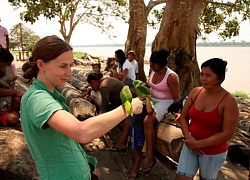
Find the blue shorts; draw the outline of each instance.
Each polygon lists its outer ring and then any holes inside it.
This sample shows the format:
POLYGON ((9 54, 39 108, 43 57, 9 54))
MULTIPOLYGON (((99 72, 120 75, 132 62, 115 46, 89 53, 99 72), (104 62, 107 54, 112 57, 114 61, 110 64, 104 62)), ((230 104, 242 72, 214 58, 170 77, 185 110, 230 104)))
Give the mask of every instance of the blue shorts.
POLYGON ((126 80, 124 84, 129 86, 130 88, 132 86, 133 80, 130 78, 126 78, 126 80))
POLYGON ((146 152, 146 146, 145 142, 147 141, 145 141, 144 130, 142 129, 135 129, 131 127, 130 126, 128 137, 128 147, 133 148, 140 152, 146 152))
POLYGON ((227 151, 219 154, 213 155, 209 155, 197 156, 190 151, 184 143, 179 160, 179 162, 176 173, 177 174, 193 178, 197 172, 198 168, 199 169, 200 177, 204 180, 215 180, 217 176, 218 172, 226 159, 227 153, 227 151))

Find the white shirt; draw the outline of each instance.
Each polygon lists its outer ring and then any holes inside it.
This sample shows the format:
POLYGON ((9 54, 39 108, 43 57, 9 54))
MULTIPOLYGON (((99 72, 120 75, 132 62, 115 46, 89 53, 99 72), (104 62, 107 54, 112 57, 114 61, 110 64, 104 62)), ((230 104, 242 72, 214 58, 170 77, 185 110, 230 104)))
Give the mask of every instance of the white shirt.
POLYGON ((138 73, 138 63, 134 58, 130 63, 133 65, 135 72, 136 73, 138 73))
MULTIPOLYGON (((128 78, 129 78, 133 80, 137 79, 136 78, 134 67, 130 62, 131 61, 126 60, 123 65, 122 68, 123 71, 126 69, 128 69, 127 79, 128 78)), ((123 73, 122 71, 121 73, 121 68, 119 68, 119 73, 123 74, 123 73)))

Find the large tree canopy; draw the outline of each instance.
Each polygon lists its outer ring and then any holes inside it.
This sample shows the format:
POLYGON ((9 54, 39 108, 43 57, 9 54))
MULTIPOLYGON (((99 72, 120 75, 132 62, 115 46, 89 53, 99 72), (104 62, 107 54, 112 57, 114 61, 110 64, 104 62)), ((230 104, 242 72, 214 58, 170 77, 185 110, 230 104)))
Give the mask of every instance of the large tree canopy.
MULTIPOLYGON (((235 36, 239 36, 240 27, 240 23, 249 19, 250 17, 250 1, 247 0, 241 1, 236 0, 232 1, 216 1, 208 0, 203 3, 203 6, 199 17, 198 36, 204 40, 207 40, 207 35, 214 32, 217 33, 218 37, 224 40, 229 39, 235 36)), ((154 16, 150 16, 149 25, 155 28, 158 26, 162 19, 164 11, 166 6, 164 6, 160 9, 155 9, 150 13, 154 16)))
MULTIPOLYGON (((196 57, 196 41, 199 36, 205 37, 205 35, 213 32, 217 32, 219 37, 224 38, 230 38, 239 34, 240 22, 249 19, 249 10, 250 0, 221 1, 203 0, 164 0, 165 7, 159 11, 154 9, 152 12, 157 17, 153 21, 148 19, 148 14, 146 13, 141 13, 141 16, 137 17, 138 12, 146 12, 148 6, 156 1, 152 0, 149 0, 148 5, 146 7, 144 1, 140 0, 134 0, 138 3, 130 3, 130 19, 134 19, 133 25, 138 25, 128 29, 128 37, 126 45, 126 49, 128 50, 135 47, 139 63, 143 65, 144 59, 143 59, 145 52, 145 44, 142 40, 146 38, 146 33, 145 24, 140 23, 147 18, 149 23, 154 25, 160 23, 158 32, 152 45, 152 51, 163 49, 169 50, 171 54, 168 60, 169 60, 168 66, 179 74, 180 80, 181 95, 184 96, 188 94, 192 88, 199 85, 199 69, 196 57), (136 33, 140 35, 135 39, 132 35, 136 33)), ((145 79, 140 73, 145 73, 140 70, 144 67, 139 65, 139 76, 141 79, 145 79)))
POLYGON ((51 20, 54 19, 58 20, 60 27, 60 32, 66 42, 70 42, 71 37, 74 30, 79 23, 88 23, 101 29, 103 33, 106 33, 109 37, 113 36, 110 30, 113 28, 112 23, 108 21, 108 17, 120 18, 125 19, 126 17, 126 1, 122 0, 112 0, 108 1, 102 0, 66 0, 38 0, 34 1, 20 0, 8 0, 13 6, 18 7, 23 7, 24 11, 20 13, 21 19, 27 22, 35 23, 39 18, 41 14, 46 18, 51 20))

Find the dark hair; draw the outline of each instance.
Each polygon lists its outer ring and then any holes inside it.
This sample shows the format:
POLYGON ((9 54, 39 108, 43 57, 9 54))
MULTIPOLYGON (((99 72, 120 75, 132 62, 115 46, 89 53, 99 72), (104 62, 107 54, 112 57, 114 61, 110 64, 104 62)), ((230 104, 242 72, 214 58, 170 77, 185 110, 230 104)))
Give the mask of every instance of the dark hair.
POLYGON ((87 82, 90 83, 93 81, 91 80, 100 80, 103 76, 103 74, 101 73, 95 74, 97 73, 90 73, 87 78, 87 82))
POLYGON ((98 66, 99 69, 101 69, 101 64, 99 63, 92 63, 91 65, 93 69, 94 66, 98 66))
POLYGON ((150 62, 154 64, 155 63, 161 66, 161 67, 165 67, 167 65, 168 61, 167 59, 169 55, 169 51, 168 51, 164 49, 158 51, 154 51, 151 55, 150 60, 150 62))
POLYGON ((7 50, 5 49, 0 45, 0 62, 4 63, 8 63, 13 61, 14 59, 13 55, 7 50))
POLYGON ((209 67, 218 77, 218 78, 222 79, 221 84, 224 81, 225 77, 227 62, 228 61, 225 61, 219 58, 213 58, 211 59, 210 59, 202 63, 201 68, 202 69, 204 67, 209 67))
POLYGON ((115 51, 115 53, 120 61, 119 62, 121 66, 121 71, 123 71, 122 67, 124 63, 126 60, 126 58, 124 53, 121 49, 117 49, 119 50, 115 51))
POLYGON ((58 37, 59 36, 53 35, 51 36, 47 36, 41 39, 36 43, 32 52, 32 56, 29 59, 29 61, 25 63, 22 67, 22 71, 24 72, 23 77, 26 79, 32 80, 35 76, 36 79, 39 70, 36 64, 36 61, 40 59, 44 61, 44 62, 48 62, 55 59, 63 53, 69 51, 69 50, 73 50, 71 46, 63 40, 58 37))

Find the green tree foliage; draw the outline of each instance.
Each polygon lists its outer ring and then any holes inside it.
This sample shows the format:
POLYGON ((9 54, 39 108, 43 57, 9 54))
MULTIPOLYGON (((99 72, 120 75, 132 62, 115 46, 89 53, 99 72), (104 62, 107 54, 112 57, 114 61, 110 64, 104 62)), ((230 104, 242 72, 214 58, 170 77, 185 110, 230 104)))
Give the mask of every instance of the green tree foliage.
MULTIPOLYGON (((203 40, 207 40, 206 35, 216 31, 217 35, 224 40, 229 39, 235 36, 239 36, 240 27, 240 23, 250 18, 250 1, 248 0, 225 1, 218 1, 208 0, 204 5, 202 10, 200 14, 199 23, 199 30, 198 34, 203 40)), ((159 9, 154 9, 151 13, 154 18, 149 20, 149 25, 155 28, 158 26, 162 18, 164 12, 165 6, 164 6, 159 9)))
POLYGON ((11 5, 19 8, 21 7, 25 9, 20 14, 20 18, 26 22, 35 23, 39 18, 42 14, 46 19, 52 20, 53 19, 57 20, 60 25, 60 31, 65 41, 70 42, 70 39, 74 30, 79 23, 87 23, 97 27, 101 29, 102 33, 106 33, 110 38, 115 37, 112 33, 113 26, 109 18, 111 17, 115 19, 120 18, 125 20, 127 13, 127 5, 126 1, 122 0, 108 0, 110 1, 102 0, 65 0, 38 0, 34 1, 20 0, 8 0, 11 5))
POLYGON ((28 51, 32 51, 32 49, 34 45, 40 38, 38 35, 36 35, 34 31, 20 23, 15 25, 10 29, 10 36, 9 34, 10 42, 10 48, 13 49, 17 48, 18 46, 20 47, 24 46, 26 47, 28 51))

